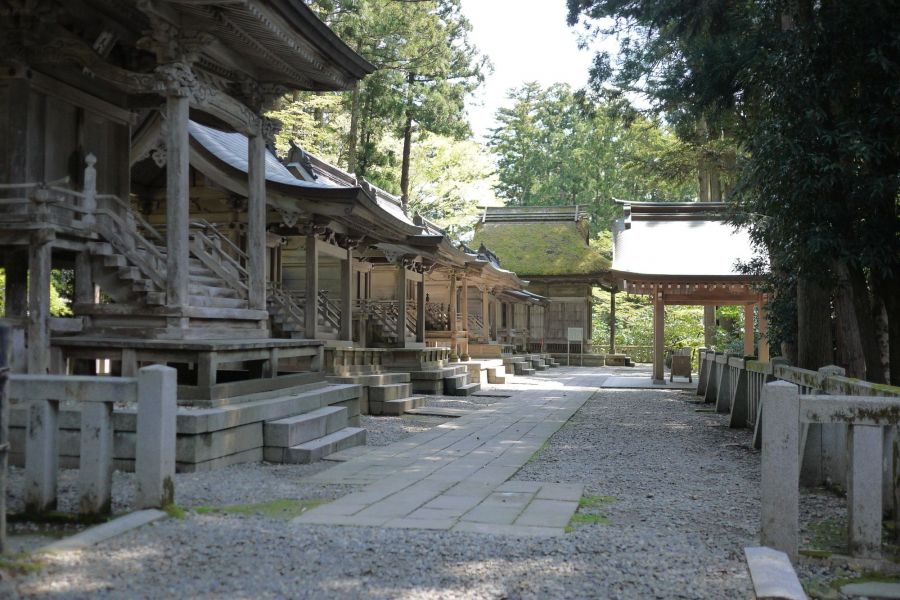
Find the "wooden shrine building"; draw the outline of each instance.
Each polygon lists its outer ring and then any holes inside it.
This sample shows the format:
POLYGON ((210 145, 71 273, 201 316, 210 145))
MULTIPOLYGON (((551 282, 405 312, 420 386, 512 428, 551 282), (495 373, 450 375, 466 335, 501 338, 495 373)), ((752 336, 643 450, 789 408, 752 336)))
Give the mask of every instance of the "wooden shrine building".
MULTIPOLYGON (((490 248, 498 263, 528 281, 527 291, 549 300, 543 311, 543 322, 532 328, 536 333, 530 337, 530 349, 551 352, 567 352, 567 328, 581 328, 584 333, 584 351, 589 352, 592 333, 592 287, 600 285, 608 286, 611 258, 602 248, 591 244, 588 215, 576 206, 537 206, 533 207, 487 207, 476 227, 473 244, 490 248)), ((513 328, 524 323, 527 316, 512 303, 504 320, 513 328)))
POLYGON ((613 232, 614 245, 612 274, 619 290, 625 293, 647 295, 652 299, 654 312, 653 382, 664 382, 664 321, 666 305, 698 305, 709 306, 740 305, 744 307, 744 355, 757 355, 761 361, 768 360, 767 321, 763 295, 756 289, 757 277, 740 273, 737 266, 739 262, 748 262, 754 255, 748 232, 736 229, 725 222, 726 208, 725 203, 623 203, 624 217, 616 221, 613 232), (758 310, 760 340, 757 352, 754 343, 754 307, 758 310))

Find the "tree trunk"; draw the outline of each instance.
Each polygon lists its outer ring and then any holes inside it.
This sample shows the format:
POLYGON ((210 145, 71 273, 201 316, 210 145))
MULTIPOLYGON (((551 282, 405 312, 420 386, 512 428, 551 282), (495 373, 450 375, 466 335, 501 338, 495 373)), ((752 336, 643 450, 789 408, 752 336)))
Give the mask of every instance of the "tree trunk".
POLYGON ((814 370, 833 362, 833 343, 831 327, 830 290, 818 283, 800 275, 797 282, 797 367, 814 370))
POLYGON ((853 290, 849 281, 846 265, 840 262, 835 265, 835 271, 837 278, 834 302, 837 328, 836 333, 837 363, 845 368, 847 376, 862 379, 866 378, 866 362, 862 344, 861 333, 855 310, 853 290))
POLYGON ((887 319, 889 355, 889 383, 896 386, 900 386, 900 293, 897 288, 895 277, 887 278, 876 272, 873 276, 876 294, 884 304, 887 314, 887 319))
POLYGON ((357 168, 357 145, 360 114, 360 87, 361 83, 357 83, 354 87, 352 92, 351 111, 351 118, 348 136, 347 163, 347 169, 349 173, 355 173, 357 168))
POLYGON ((873 311, 872 315, 875 326, 875 335, 879 359, 878 368, 882 377, 882 381, 886 383, 890 382, 890 371, 889 356, 890 358, 889 343, 890 338, 889 331, 888 313, 883 299, 879 296, 873 295, 872 307, 873 311))
POLYGON ((870 291, 865 274, 859 266, 849 266, 848 271, 849 281, 853 296, 854 309, 859 331, 861 347, 865 361, 866 367, 865 380, 876 383, 885 383, 883 371, 881 364, 881 356, 878 345, 870 291))
POLYGON ((722 198, 720 176, 720 172, 718 166, 713 166, 708 164, 709 194, 709 201, 714 202, 721 202, 722 198))
POLYGON ((405 122, 401 174, 401 199, 404 211, 406 210, 409 200, 409 175, 412 137, 412 103, 413 91, 412 89, 415 78, 415 73, 408 73, 408 90, 406 114, 406 118, 405 122))
POLYGON ((706 305, 704 308, 703 324, 704 328, 704 344, 707 349, 712 349, 715 344, 716 322, 716 307, 711 305, 706 305))

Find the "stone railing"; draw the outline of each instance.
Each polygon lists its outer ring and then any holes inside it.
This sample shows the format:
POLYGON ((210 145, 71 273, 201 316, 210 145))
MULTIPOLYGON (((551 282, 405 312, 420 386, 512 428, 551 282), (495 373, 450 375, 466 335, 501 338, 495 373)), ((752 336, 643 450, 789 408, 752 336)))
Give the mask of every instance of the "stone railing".
POLYGON ((114 440, 113 409, 116 402, 137 403, 136 482, 135 508, 158 508, 174 502, 175 445, 176 441, 176 370, 170 367, 155 365, 140 369, 136 378, 126 378, 41 375, 12 375, 9 379, 9 397, 12 402, 28 403, 25 449, 25 499, 27 512, 41 513, 55 509, 57 504, 59 400, 73 401, 81 405, 80 468, 78 478, 80 514, 103 514, 111 512, 111 494, 114 440))
MULTIPOLYGON (((786 552, 791 558, 797 558, 799 539, 799 484, 803 454, 804 427, 834 425, 847 428, 847 465, 848 549, 853 556, 880 557, 882 537, 883 494, 885 471, 883 464, 887 455, 894 453, 893 447, 886 448, 885 440, 893 440, 893 434, 900 423, 900 399, 871 396, 802 394, 799 385, 783 380, 765 384, 762 416, 763 434, 761 465, 761 544, 786 552)), ((888 487, 893 491, 897 470, 895 464, 887 470, 888 487)))

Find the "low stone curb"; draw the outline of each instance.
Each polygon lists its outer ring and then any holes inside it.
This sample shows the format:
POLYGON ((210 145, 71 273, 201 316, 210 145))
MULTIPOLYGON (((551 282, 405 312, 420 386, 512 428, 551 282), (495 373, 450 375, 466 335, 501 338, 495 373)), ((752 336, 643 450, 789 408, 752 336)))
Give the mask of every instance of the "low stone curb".
POLYGON ((47 545, 39 549, 37 553, 54 553, 82 549, 122 534, 168 516, 166 512, 154 509, 148 509, 133 512, 103 524, 93 527, 67 538, 47 545))

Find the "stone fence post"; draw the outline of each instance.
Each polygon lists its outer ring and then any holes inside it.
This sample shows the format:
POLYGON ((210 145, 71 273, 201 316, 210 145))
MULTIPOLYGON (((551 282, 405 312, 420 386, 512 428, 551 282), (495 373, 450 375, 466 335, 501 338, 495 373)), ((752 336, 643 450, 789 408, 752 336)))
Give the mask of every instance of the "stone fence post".
POLYGON ((787 553, 791 560, 797 560, 799 537, 799 491, 800 457, 798 452, 800 440, 800 397, 797 385, 778 381, 766 384, 763 396, 764 407, 762 412, 763 430, 761 465, 761 544, 787 553))
POLYGON ((136 455, 135 469, 137 484, 135 509, 158 508, 174 503, 175 497, 174 484, 176 445, 176 395, 177 389, 176 370, 162 365, 153 365, 141 369, 138 373, 138 401, 136 455))

